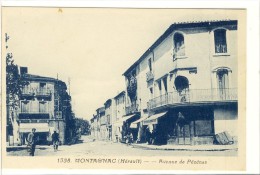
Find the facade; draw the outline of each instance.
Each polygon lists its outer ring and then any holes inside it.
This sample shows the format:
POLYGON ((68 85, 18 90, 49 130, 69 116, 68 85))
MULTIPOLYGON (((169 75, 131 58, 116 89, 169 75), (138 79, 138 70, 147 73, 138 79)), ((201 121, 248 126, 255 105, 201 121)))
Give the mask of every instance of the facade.
POLYGON ((109 99, 104 103, 105 109, 106 125, 106 132, 107 140, 112 140, 112 124, 114 116, 115 106, 115 104, 114 99, 109 99))
POLYGON ((32 127, 36 129, 36 133, 39 140, 39 144, 49 144, 51 141, 51 134, 56 130, 59 134, 61 143, 65 144, 67 138, 71 135, 71 131, 67 127, 66 129, 67 122, 71 120, 72 115, 67 114, 71 114, 70 97, 68 93, 66 92, 67 88, 65 83, 59 80, 52 78, 28 74, 27 68, 20 68, 24 70, 21 71, 24 82, 25 81, 29 83, 23 87, 21 96, 19 100, 20 105, 18 109, 14 113, 15 122, 14 125, 14 138, 18 138, 13 142, 20 145, 26 144, 27 140, 26 141, 27 135, 32 131, 32 127))
POLYGON ((179 23, 171 25, 165 32, 124 74, 126 78, 127 90, 131 82, 136 82, 136 86, 132 86, 131 89, 136 89, 136 94, 127 93, 130 99, 132 96, 131 103, 137 105, 141 115, 140 119, 133 123, 139 123, 139 139, 142 139, 145 127, 151 127, 157 138, 155 142, 159 144, 211 144, 215 143, 215 135, 225 131, 229 133, 236 142, 237 130, 236 131, 237 114, 237 52, 237 21, 233 20, 217 21, 179 23))
POLYGON ((112 135, 113 141, 118 142, 122 140, 124 135, 123 128, 124 130, 123 126, 124 122, 123 121, 123 116, 125 116, 125 91, 122 91, 114 97, 115 105, 114 117, 112 127, 112 131, 113 131, 112 135))
POLYGON ((140 58, 123 73, 126 84, 126 90, 119 93, 113 99, 109 99, 105 104, 105 113, 102 120, 101 114, 97 113, 97 123, 93 117, 93 131, 100 124, 102 136, 115 141, 120 141, 124 142, 124 138, 130 131, 133 135, 136 143, 147 142, 148 131, 153 137, 153 144, 160 144, 192 145, 209 144, 218 144, 217 135, 224 133, 229 136, 233 143, 237 143, 237 120, 238 116, 237 81, 238 74, 237 65, 237 20, 225 20, 221 21, 213 21, 178 23, 172 24, 155 42, 140 58), (114 109, 109 107, 114 102, 114 109))
POLYGON ((105 140, 107 139, 107 134, 108 136, 107 129, 107 119, 105 113, 105 107, 101 107, 96 110, 97 111, 97 115, 99 119, 99 124, 98 124, 100 129, 99 130, 99 134, 98 139, 105 140))

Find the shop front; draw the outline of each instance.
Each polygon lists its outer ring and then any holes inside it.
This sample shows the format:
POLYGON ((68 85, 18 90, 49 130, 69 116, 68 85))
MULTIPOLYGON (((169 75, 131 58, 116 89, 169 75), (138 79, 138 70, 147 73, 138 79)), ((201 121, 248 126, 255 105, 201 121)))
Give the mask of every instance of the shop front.
POLYGON ((143 125, 149 126, 152 130, 153 143, 161 145, 165 144, 184 145, 192 145, 209 144, 213 144, 214 138, 214 118, 213 109, 210 107, 182 107, 170 109, 165 112, 161 112, 150 116, 150 117, 143 121, 143 125))
POLYGON ((36 130, 35 134, 37 139, 37 144, 41 145, 45 145, 49 144, 48 139, 48 138, 50 134, 50 129, 48 125, 48 123, 20 123, 19 129, 19 133, 21 144, 22 145, 26 145, 27 143, 27 138, 29 133, 33 131, 32 130, 34 127, 36 130))

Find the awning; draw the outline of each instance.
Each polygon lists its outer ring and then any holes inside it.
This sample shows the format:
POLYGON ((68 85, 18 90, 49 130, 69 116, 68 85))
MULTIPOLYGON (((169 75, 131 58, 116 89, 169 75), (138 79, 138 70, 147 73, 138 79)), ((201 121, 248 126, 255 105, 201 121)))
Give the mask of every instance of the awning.
POLYGON ((134 115, 124 116, 120 119, 114 123, 112 124, 115 126, 122 126, 124 121, 125 121, 131 118, 137 114, 132 114, 134 115))
POLYGON ((119 120, 123 122, 131 118, 137 114, 133 114, 131 115, 122 117, 122 118, 119 120))
POLYGON ((168 111, 164 112, 156 114, 155 114, 151 116, 145 120, 143 121, 143 125, 156 124, 158 123, 158 120, 157 119, 165 115, 168 111))
POLYGON ((50 130, 48 124, 49 123, 21 123, 19 129, 20 132, 31 132, 33 127, 34 128, 36 129, 36 132, 49 132, 50 130))
POLYGON ((132 124, 136 124, 143 121, 144 120, 148 118, 148 114, 144 114, 141 118, 133 122, 132 123, 132 124))

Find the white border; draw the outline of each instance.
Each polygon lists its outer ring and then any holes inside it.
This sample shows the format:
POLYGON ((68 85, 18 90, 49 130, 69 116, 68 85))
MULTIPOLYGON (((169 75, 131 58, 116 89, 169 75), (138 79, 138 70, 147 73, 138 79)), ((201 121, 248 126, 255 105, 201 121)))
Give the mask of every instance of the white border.
POLYGON ((194 172, 190 171, 147 171, 138 170, 134 171, 126 170, 72 170, 48 170, 44 169, 38 170, 20 170, 4 170, 3 174, 27 174, 31 173, 36 174, 47 174, 49 173, 54 174, 103 174, 151 174, 182 173, 182 174, 186 173, 191 174, 195 173, 204 174, 211 173, 232 174, 236 173, 243 174, 247 174, 260 173, 259 168, 259 116, 260 118, 259 111, 259 0, 206 0, 167 0, 162 0, 161 1, 155 0, 148 1, 146 0, 104 0, 69 1, 43 1, 39 0, 31 1, 18 1, 2 0, 2 6, 39 6, 46 7, 44 6, 53 7, 102 7, 147 8, 242 8, 247 9, 247 87, 247 154, 247 171, 243 172, 235 171, 230 172, 220 171, 198 171, 194 172))

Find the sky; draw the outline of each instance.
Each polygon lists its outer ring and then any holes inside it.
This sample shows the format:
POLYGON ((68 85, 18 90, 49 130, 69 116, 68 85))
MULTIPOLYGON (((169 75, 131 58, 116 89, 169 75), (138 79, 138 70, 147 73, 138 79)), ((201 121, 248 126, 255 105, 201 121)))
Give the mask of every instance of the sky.
POLYGON ((238 14, 234 11, 212 10, 156 9, 144 9, 76 8, 32 8, 26 7, 22 8, 6 7, 2 9, 2 34, 8 33, 10 37, 8 44, 8 52, 12 52, 16 64, 20 66, 27 66, 30 74, 53 77, 57 77, 68 84, 70 78, 70 93, 72 97, 72 106, 77 118, 91 119, 96 109, 102 106, 107 99, 115 97, 118 93, 125 89, 125 81, 122 75, 159 37, 174 22, 211 20, 226 19, 236 19, 238 14))

